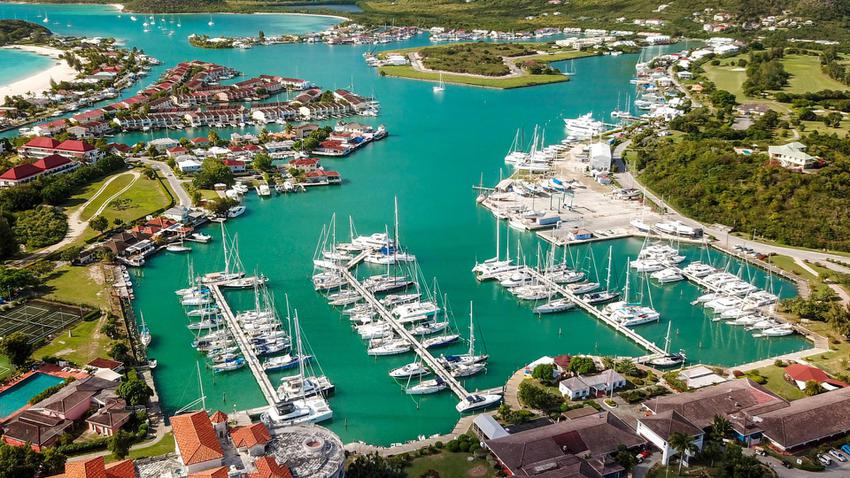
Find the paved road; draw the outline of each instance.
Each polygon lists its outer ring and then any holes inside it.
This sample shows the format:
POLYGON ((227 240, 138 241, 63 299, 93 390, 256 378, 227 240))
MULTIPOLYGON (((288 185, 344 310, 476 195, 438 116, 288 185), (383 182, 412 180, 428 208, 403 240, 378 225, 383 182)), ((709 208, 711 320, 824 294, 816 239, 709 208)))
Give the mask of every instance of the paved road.
POLYGON ((832 259, 847 262, 847 257, 839 255, 767 244, 752 240, 738 237, 730 234, 728 230, 719 228, 714 225, 706 225, 682 215, 667 203, 639 183, 629 171, 614 174, 618 182, 624 188, 636 188, 643 191, 646 197, 665 209, 671 219, 677 220, 692 227, 702 228, 705 233, 717 238, 719 243, 729 249, 738 245, 751 248, 759 252, 780 254, 813 262, 819 262, 825 267, 844 273, 850 273, 850 269, 826 261, 832 259))
MULTIPOLYGON (((832 464, 822 472, 811 472, 793 468, 789 469, 785 468, 779 460, 771 456, 757 456, 759 461, 771 467, 777 474, 781 478, 814 478, 818 477, 837 478, 846 478, 850 477, 850 462, 841 463, 834 459, 832 464)), ((754 449, 743 449, 744 454, 753 455, 754 449)))
POLYGON ((177 197, 179 204, 184 207, 191 207, 192 203, 191 199, 182 184, 182 183, 175 175, 168 165, 162 162, 143 157, 139 160, 144 164, 150 166, 159 170, 167 180, 177 197))

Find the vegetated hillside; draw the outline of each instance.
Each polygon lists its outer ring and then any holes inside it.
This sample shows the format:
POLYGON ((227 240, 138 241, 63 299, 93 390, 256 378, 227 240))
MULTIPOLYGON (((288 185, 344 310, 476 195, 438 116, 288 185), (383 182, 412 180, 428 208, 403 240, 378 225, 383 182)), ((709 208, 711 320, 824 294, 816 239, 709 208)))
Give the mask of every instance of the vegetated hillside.
POLYGON ((640 176, 642 182, 680 211, 705 223, 718 223, 734 227, 736 231, 768 238, 787 245, 850 251, 850 158, 840 151, 850 148, 850 141, 810 134, 804 141, 816 150, 830 151, 827 166, 812 174, 797 173, 768 162, 766 155, 758 154, 748 156, 735 154, 730 143, 718 140, 687 140, 645 149, 643 153, 646 166, 640 176))
POLYGON ((0 46, 12 44, 29 39, 37 39, 41 37, 45 37, 51 35, 51 31, 43 26, 33 23, 21 20, 4 19, 0 21, 0 46))

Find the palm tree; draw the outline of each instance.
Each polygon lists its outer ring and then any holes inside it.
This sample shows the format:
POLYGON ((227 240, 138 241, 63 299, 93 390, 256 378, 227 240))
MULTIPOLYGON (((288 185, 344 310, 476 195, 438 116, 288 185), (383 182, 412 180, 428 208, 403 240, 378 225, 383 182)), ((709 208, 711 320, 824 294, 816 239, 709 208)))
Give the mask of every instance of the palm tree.
POLYGON ((693 441, 693 437, 687 434, 680 432, 673 432, 668 439, 669 445, 680 455, 678 475, 681 475, 682 464, 689 453, 695 452, 697 448, 693 441))
POLYGON ((732 429, 731 423, 725 418, 721 416, 716 415, 713 420, 711 427, 711 433, 716 440, 721 440, 731 433, 732 429))

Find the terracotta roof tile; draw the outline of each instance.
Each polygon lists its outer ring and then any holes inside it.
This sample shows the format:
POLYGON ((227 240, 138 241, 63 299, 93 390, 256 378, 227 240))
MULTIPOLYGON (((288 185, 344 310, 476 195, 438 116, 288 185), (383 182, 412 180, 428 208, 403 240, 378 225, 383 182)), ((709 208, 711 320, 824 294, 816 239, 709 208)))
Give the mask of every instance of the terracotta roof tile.
POLYGON ((224 466, 188 474, 188 478, 228 478, 228 467, 224 466))
POLYGON ((249 475, 249 478, 293 478, 291 473, 288 467, 278 464, 272 457, 264 456, 259 458, 255 461, 255 465, 258 471, 249 475))
POLYGON ((219 410, 218 410, 212 415, 211 415, 210 419, 212 423, 218 423, 227 422, 228 420, 228 415, 223 412, 219 410))
POLYGON ((36 137, 32 139, 24 145, 24 147, 39 148, 43 148, 52 149, 57 147, 60 143, 52 138, 42 136, 40 137, 36 137))
POLYGON ((184 464, 189 465, 223 458, 223 452, 209 418, 206 412, 201 411, 193 413, 171 417, 172 430, 184 464))
POLYGON ((271 439, 270 433, 264 424, 260 423, 257 423, 250 426, 236 428, 231 433, 231 437, 234 443, 237 448, 250 448, 260 444, 267 444, 271 439))

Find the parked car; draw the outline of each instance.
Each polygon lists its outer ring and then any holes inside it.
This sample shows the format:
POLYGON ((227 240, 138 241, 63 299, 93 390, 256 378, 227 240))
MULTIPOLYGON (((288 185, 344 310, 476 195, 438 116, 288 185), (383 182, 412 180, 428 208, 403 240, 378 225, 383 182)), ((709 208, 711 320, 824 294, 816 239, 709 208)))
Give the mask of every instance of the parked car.
POLYGON ((835 448, 829 450, 829 454, 840 462, 846 462, 847 458, 835 448))
POLYGON ((790 462, 783 460, 782 463, 783 466, 788 469, 791 469, 793 466, 790 462))
POLYGON ((827 455, 823 454, 819 454, 818 453, 817 458, 823 466, 827 467, 832 464, 832 461, 827 455))
POLYGON ((647 449, 640 452, 640 455, 645 459, 651 456, 652 455, 652 451, 647 449))

